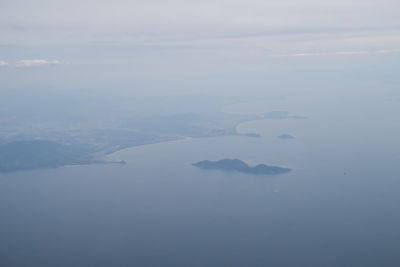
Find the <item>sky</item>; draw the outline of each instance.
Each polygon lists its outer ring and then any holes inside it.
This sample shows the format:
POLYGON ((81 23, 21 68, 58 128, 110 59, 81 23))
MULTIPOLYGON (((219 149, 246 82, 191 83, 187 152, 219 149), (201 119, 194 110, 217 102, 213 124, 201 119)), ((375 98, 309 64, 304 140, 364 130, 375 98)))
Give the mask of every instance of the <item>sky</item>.
POLYGON ((328 69, 332 67, 354 66, 384 62, 389 66, 399 59, 400 49, 400 20, 398 14, 400 2, 393 0, 339 0, 333 1, 299 0, 233 0, 227 1, 205 0, 201 1, 119 0, 112 1, 68 0, 1 0, 0 8, 0 82, 9 85, 14 84, 17 76, 22 84, 38 82, 56 84, 54 80, 85 84, 95 80, 99 82, 113 80, 129 81, 145 77, 156 78, 201 75, 205 76, 226 73, 259 72, 277 71, 291 69, 328 69))

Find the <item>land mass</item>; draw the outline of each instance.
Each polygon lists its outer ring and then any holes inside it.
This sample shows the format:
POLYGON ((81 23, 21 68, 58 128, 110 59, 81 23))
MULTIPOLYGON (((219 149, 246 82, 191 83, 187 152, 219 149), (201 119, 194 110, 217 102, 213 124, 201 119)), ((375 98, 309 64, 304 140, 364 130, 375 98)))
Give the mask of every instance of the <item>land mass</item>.
POLYGON ((60 144, 56 142, 39 140, 30 140, 28 141, 16 141, 0 145, 0 172, 12 172, 22 170, 29 170, 41 168, 55 168, 67 165, 79 165, 96 163, 100 163, 100 161, 95 159, 88 150, 85 149, 81 146, 60 144))
POLYGON ((256 175, 274 175, 286 173, 292 170, 288 168, 284 168, 276 166, 269 166, 264 164, 260 164, 253 167, 250 166, 241 160, 237 159, 224 159, 217 161, 212 161, 206 160, 195 163, 192 165, 204 169, 212 170, 231 171, 235 171, 243 173, 251 174, 256 175))
MULTIPOLYGON (((245 133, 241 134, 236 131, 237 125, 243 122, 260 119, 259 115, 237 115, 214 112, 198 113, 190 112, 166 115, 137 117, 125 117, 112 123, 98 126, 79 127, 73 123, 66 128, 52 127, 52 123, 22 128, 25 129, 34 129, 21 135, 18 127, 13 130, 6 127, 6 131, 0 137, 0 173, 41 168, 54 168, 69 165, 76 165, 100 163, 120 163, 107 161, 107 155, 125 148, 168 141, 177 140, 189 137, 196 138, 235 135, 257 138, 261 136, 256 133, 245 133)), ((271 117, 282 117, 287 116, 286 112, 273 112, 271 117)), ((249 169, 247 172, 260 171, 249 169)))
POLYGON ((243 134, 238 134, 236 135, 249 137, 260 138, 261 136, 261 135, 256 133, 241 133, 243 134))
POLYGON ((295 137, 289 134, 282 134, 278 136, 277 137, 277 138, 285 140, 294 139, 295 139, 295 137))
MULTIPOLYGON (((110 129, 90 129, 76 132, 64 131, 60 134, 56 133, 43 133, 36 136, 19 136, 4 138, 0 135, 0 173, 43 168, 55 168, 70 165, 79 165, 99 163, 125 163, 108 161, 106 156, 111 153, 129 147, 182 139, 188 137, 196 138, 229 135, 238 135, 235 126, 241 122, 255 119, 255 116, 239 116, 223 114, 202 115, 194 113, 185 113, 165 116, 154 116, 124 120, 120 125, 110 129)), ((255 133, 247 135, 256 137, 255 133)))

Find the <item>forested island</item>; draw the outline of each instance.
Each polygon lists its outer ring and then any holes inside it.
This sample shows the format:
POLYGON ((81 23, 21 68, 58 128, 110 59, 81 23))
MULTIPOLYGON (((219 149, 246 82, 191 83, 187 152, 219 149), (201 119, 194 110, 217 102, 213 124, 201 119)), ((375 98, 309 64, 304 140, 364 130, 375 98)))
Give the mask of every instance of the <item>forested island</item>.
POLYGON ((253 167, 250 166, 241 160, 237 159, 223 159, 218 161, 212 161, 206 160, 195 163, 192 165, 203 169, 212 170, 231 171, 235 171, 243 173, 251 174, 256 175, 274 175, 286 173, 292 170, 288 168, 284 168, 276 166, 271 166, 263 164, 260 164, 253 167))
POLYGON ((295 139, 295 137, 289 134, 282 134, 276 137, 283 140, 285 140, 295 139))

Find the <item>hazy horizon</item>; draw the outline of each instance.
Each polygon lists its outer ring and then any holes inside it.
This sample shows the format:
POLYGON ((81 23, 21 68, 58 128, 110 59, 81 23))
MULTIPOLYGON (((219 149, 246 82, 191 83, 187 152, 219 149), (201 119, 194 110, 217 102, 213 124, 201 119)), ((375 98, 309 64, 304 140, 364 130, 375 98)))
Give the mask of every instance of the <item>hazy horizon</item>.
POLYGON ((0 267, 86 267, 90 266, 135 267, 193 266, 262 267, 266 266, 393 267, 400 265, 398 190, 400 186, 397 167, 399 160, 400 77, 398 72, 400 59, 400 2, 393 0, 339 0, 331 2, 311 0, 151 1, 106 0, 54 1, 2 0, 0 4, 0 230, 0 267))

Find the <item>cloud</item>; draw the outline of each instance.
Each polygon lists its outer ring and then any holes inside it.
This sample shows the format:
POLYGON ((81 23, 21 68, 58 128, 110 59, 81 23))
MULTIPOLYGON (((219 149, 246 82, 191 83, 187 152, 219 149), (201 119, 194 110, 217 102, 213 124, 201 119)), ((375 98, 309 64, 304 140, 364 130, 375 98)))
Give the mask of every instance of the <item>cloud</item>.
POLYGON ((7 66, 8 64, 8 62, 1 60, 0 61, 0 67, 3 66, 7 66))
MULTIPOLYGON (((398 56, 396 52, 356 52, 361 51, 398 50, 400 46, 400 21, 397 13, 400 7, 400 0, 343 0, 327 1, 305 0, 208 0, 196 1, 174 0, 116 0, 112 1, 98 0, 44 0, 38 1, 18 0, 6 1, 0 9, 0 44, 7 58, 30 59, 37 57, 44 59, 60 59, 62 66, 68 62, 75 66, 91 65, 95 69, 129 65, 138 69, 151 73, 153 68, 159 69, 163 76, 167 68, 177 72, 203 68, 205 73, 247 69, 264 69, 266 65, 273 67, 291 60, 310 59, 324 59, 351 57, 351 53, 358 57, 372 57, 377 55, 398 56)), ((57 61, 21 60, 16 63, 10 61, 8 68, 17 68, 21 69, 61 64, 57 61)))
POLYGON ((255 34, 296 36, 300 33, 307 34, 317 34, 346 32, 389 31, 399 32, 398 10, 400 5, 399 0, 359 0, 353 1, 343 0, 327 1, 305 0, 228 0, 209 0, 195 1, 173 0, 121 0, 107 1, 85 0, 43 0, 39 1, 13 0, 0 7, 0 44, 11 45, 38 45, 110 43, 131 45, 132 44, 162 41, 178 41, 191 37, 202 39, 210 36, 223 37, 227 35, 239 37, 255 34))
POLYGON ((333 52, 315 53, 298 53, 294 54, 280 55, 276 57, 310 57, 331 56, 338 56, 365 55, 386 54, 390 54, 397 53, 400 51, 394 50, 378 50, 374 51, 337 51, 333 52))
POLYGON ((61 64, 61 62, 57 60, 50 60, 38 59, 34 59, 32 60, 20 60, 15 63, 15 66, 18 67, 38 67, 52 65, 57 65, 61 64))

